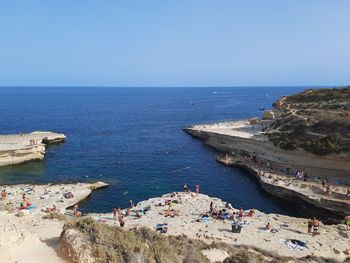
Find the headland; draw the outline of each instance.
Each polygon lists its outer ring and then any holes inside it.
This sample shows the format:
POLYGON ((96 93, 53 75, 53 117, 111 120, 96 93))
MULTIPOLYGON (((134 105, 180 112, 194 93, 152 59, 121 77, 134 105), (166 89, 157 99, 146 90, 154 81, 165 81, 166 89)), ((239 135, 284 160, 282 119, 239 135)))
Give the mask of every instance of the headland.
POLYGON ((0 166, 14 165, 26 162, 31 161, 43 160, 45 155, 46 147, 47 144, 59 143, 65 141, 66 137, 64 134, 62 134, 46 131, 35 131, 35 132, 24 134, 23 133, 10 135, 0 135, 0 166))
POLYGON ((348 145, 350 138, 348 131, 350 111, 350 87, 336 89, 310 90, 288 97, 283 97, 274 104, 274 109, 265 111, 262 118, 253 118, 249 120, 231 121, 221 123, 197 125, 183 129, 188 133, 201 140, 220 153, 216 160, 227 165, 238 166, 248 169, 255 176, 266 191, 281 198, 296 202, 304 202, 325 209, 342 217, 350 213, 350 200, 349 196, 350 180, 350 151, 348 145))

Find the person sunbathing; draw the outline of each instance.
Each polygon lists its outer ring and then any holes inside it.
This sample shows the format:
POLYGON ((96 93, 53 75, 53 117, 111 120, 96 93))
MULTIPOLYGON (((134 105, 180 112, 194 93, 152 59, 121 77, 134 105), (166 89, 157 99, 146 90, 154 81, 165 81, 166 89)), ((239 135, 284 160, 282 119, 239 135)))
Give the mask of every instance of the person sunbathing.
POLYGON ((69 193, 65 193, 63 196, 67 199, 73 198, 74 196, 72 192, 67 192, 69 193))
POLYGON ((167 210, 163 210, 163 212, 160 212, 160 214, 165 216, 166 217, 172 217, 179 216, 179 211, 177 210, 168 208, 167 210))
POLYGON ((47 208, 44 210, 43 208, 41 211, 46 213, 55 212, 57 209, 55 205, 54 204, 52 208, 47 208))
POLYGON ((255 209, 250 209, 250 210, 247 215, 249 217, 254 217, 255 213, 255 209))
POLYGON ((1 195, 1 199, 6 199, 8 194, 7 195, 7 191, 4 189, 3 191, 2 189, 1 195))

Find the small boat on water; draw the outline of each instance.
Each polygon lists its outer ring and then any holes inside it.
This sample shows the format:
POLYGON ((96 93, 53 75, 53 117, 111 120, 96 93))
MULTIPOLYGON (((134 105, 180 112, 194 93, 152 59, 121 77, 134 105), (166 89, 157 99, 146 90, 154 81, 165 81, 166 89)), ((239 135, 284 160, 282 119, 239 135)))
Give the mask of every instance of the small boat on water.
POLYGON ((259 106, 259 110, 264 111, 265 109, 266 108, 260 107, 259 106))

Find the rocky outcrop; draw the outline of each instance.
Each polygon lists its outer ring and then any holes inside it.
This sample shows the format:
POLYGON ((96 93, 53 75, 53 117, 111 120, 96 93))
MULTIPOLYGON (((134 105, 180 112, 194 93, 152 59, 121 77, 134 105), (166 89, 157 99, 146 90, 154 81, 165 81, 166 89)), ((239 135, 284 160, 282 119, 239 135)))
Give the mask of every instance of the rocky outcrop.
MULTIPOLYGON (((58 184, 32 185, 20 184, 22 185, 6 185, 0 186, 0 191, 6 190, 8 197, 0 199, 0 263, 22 262, 51 263, 60 263, 64 262, 62 258, 67 254, 57 253, 60 243, 60 237, 63 228, 64 220, 67 220, 66 214, 71 215, 71 210, 67 209, 83 200, 91 194, 92 190, 108 185, 102 182, 94 183, 58 184), (34 206, 29 209, 18 209, 23 201, 22 197, 24 193, 26 193, 30 203, 34 206), (52 209, 55 204, 55 211, 50 213, 47 209, 52 209), (72 194, 70 198, 65 197, 68 192, 72 194)), ((75 239, 75 243, 71 243, 80 245, 79 239, 75 239)), ((88 254, 85 250, 84 255, 88 254)), ((90 262, 86 260, 81 262, 90 262)))
POLYGON ((43 160, 45 155, 46 145, 48 144, 59 143, 65 141, 66 137, 64 134, 61 134, 50 132, 37 131, 32 133, 27 134, 9 135, 0 135, 0 166, 13 165, 22 163, 30 161, 34 161, 43 160))
POLYGON ((349 181, 350 167, 348 164, 350 160, 347 156, 342 158, 334 155, 329 155, 320 157, 302 150, 288 151, 283 150, 275 146, 262 135, 255 136, 250 133, 246 136, 241 136, 242 128, 241 124, 235 133, 235 125, 231 122, 230 126, 223 129, 217 129, 215 125, 211 126, 209 125, 203 126, 199 125, 185 129, 186 132, 202 140, 208 145, 229 156, 224 160, 218 160, 229 165, 234 165, 243 167, 249 169, 258 179, 263 188, 268 192, 281 198, 296 201, 303 201, 317 207, 323 208, 335 214, 343 216, 350 213, 350 200, 345 199, 346 188, 339 186, 333 188, 340 192, 335 192, 330 196, 325 195, 325 191, 314 185, 291 183, 290 179, 297 171, 301 170, 306 172, 310 178, 319 177, 327 177, 332 181, 341 180, 345 182, 349 181), (258 176, 257 170, 266 171, 266 174, 275 174, 279 180, 277 184, 273 179, 266 177, 258 176), (255 168, 251 164, 250 156, 258 156, 258 163, 255 168), (281 170, 284 171, 289 170, 289 176, 282 176, 281 170), (237 162, 232 156, 239 157, 237 162))
POLYGON ((234 124, 224 129, 220 130, 210 127, 204 128, 200 126, 185 128, 184 130, 195 137, 200 139, 208 145, 225 154, 240 153, 248 155, 255 153, 263 160, 270 165, 279 169, 285 169, 289 168, 294 172, 301 170, 306 171, 311 178, 315 176, 332 178, 345 181, 350 180, 349 176, 350 172, 350 156, 329 155, 325 156, 317 156, 302 150, 286 151, 275 146, 265 137, 261 135, 257 136, 241 136, 241 127, 236 136, 234 124))
POLYGON ((67 256, 72 262, 85 263, 92 263, 96 262, 94 257, 92 253, 92 249, 93 244, 87 237, 87 236, 75 229, 67 229, 62 232, 60 240, 60 247, 61 253, 67 256))
MULTIPOLYGON (((238 166, 243 168, 248 171, 257 178, 264 190, 271 194, 283 199, 285 199, 293 202, 301 200, 311 205, 330 211, 343 217, 350 214, 350 200, 345 199, 345 188, 342 193, 335 192, 330 195, 326 195, 324 190, 319 185, 312 182, 303 182, 291 179, 292 178, 284 178, 273 173, 261 172, 256 168, 254 166, 244 162, 236 160, 231 157, 218 157, 217 161, 224 163, 226 165, 238 166)), ((338 186, 339 191, 340 186, 338 186)))

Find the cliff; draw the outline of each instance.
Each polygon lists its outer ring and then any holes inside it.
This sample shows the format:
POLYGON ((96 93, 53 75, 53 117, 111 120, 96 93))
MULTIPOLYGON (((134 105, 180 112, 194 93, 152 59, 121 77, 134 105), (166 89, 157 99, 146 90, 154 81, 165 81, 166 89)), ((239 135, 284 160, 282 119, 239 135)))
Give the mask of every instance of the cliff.
POLYGON ((45 155, 46 145, 48 144, 57 143, 65 141, 66 137, 64 134, 60 134, 51 132, 45 132, 37 131, 32 133, 27 134, 7 135, 0 135, 0 166, 13 165, 25 162, 37 160, 43 160, 45 155))
POLYGON ((265 115, 262 119, 254 118, 250 120, 234 121, 212 124, 195 125, 184 129, 184 131, 198 138, 230 159, 227 164, 236 165, 247 168, 255 174, 259 171, 272 174, 279 180, 279 185, 272 182, 267 183, 258 176, 259 182, 266 191, 278 197, 298 201, 302 200, 317 207, 325 208, 331 212, 342 216, 350 213, 350 200, 344 197, 350 184, 350 154, 349 150, 350 134, 350 87, 346 88, 334 89, 308 90, 288 97, 283 97, 275 103, 273 112, 265 115), (301 184, 294 182, 293 190, 289 187, 291 178, 295 178, 298 171, 303 171, 307 176, 308 182, 301 184), (332 193, 327 193, 320 187, 322 179, 327 177, 332 193))

